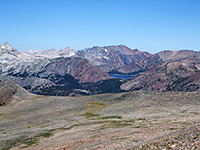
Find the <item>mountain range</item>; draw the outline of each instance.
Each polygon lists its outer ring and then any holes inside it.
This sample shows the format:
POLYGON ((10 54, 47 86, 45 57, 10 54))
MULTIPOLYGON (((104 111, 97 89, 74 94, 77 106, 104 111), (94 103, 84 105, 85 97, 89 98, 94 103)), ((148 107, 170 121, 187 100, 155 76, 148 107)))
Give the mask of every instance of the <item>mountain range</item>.
POLYGON ((0 80, 11 80, 29 91, 33 93, 48 95, 69 95, 74 96, 111 92, 118 92, 134 90, 180 91, 198 91, 200 88, 200 52, 190 50, 172 51, 162 51, 155 54, 151 54, 147 52, 142 52, 137 49, 131 49, 124 45, 119 45, 99 47, 97 46, 81 50, 74 50, 68 47, 63 49, 57 50, 53 49, 47 50, 31 50, 20 52, 6 42, 0 45, 0 80), (134 77, 131 79, 127 80, 111 76, 111 74, 134 77))
MULTIPOLYGON (((200 75, 200 52, 198 52, 190 50, 182 50, 180 51, 165 51, 157 53, 144 60, 141 61, 143 62, 137 62, 124 67, 130 68, 134 65, 139 66, 137 71, 141 71, 146 70, 141 75, 125 83, 121 86, 122 89, 127 90, 149 90, 172 91, 195 91, 199 90, 200 86, 199 73, 200 75)), ((123 70, 122 67, 121 70, 123 70)))

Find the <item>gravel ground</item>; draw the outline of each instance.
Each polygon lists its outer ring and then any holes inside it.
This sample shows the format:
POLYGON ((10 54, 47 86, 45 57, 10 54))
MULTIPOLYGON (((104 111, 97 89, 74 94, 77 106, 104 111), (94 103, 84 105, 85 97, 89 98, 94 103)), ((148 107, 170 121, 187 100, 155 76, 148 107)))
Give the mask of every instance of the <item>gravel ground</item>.
POLYGON ((194 145, 199 141, 200 107, 200 93, 194 92, 189 93, 179 92, 151 92, 137 91, 135 92, 112 94, 105 94, 90 96, 74 97, 54 97, 35 95, 25 95, 20 99, 15 100, 14 103, 1 107, 0 112, 0 149, 5 150, 11 149, 14 150, 22 149, 29 150, 62 150, 66 149, 79 150, 104 150, 127 149, 157 149, 167 149, 171 148, 176 149, 181 149, 181 145, 185 149, 198 149, 198 144, 194 145))
POLYGON ((161 150, 159 149, 166 150, 172 149, 175 150, 199 150, 200 148, 200 127, 199 125, 190 128, 185 131, 182 131, 182 133, 178 132, 177 135, 172 136, 168 138, 161 140, 157 140, 153 142, 146 144, 141 145, 134 148, 133 149, 133 150, 136 149, 149 150, 154 149, 161 150))

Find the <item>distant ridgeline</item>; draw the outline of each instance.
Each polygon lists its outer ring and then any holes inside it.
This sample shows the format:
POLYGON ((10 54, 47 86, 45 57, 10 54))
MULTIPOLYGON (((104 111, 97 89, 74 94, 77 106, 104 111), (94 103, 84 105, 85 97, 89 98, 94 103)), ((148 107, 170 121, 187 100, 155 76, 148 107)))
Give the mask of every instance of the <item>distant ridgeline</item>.
POLYGON ((11 80, 31 92, 34 93, 46 95, 56 95, 63 96, 72 95, 70 96, 86 95, 102 93, 113 93, 134 90, 148 90, 171 91, 198 91, 200 87, 199 73, 200 67, 200 53, 195 51, 188 50, 174 51, 163 51, 153 55, 147 52, 142 52, 136 49, 131 49, 123 45, 99 47, 96 46, 91 48, 76 51, 72 49, 68 48, 57 50, 53 49, 47 50, 29 50, 24 52, 20 52, 7 43, 0 45, 0 72, 1 70, 0 80, 11 80))

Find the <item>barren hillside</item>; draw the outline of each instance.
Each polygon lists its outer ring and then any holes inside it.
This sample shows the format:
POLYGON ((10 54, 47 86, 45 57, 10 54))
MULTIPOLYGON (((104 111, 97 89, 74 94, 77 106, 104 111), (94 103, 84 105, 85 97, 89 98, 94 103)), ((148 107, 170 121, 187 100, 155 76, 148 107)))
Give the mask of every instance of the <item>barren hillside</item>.
MULTIPOLYGON (((194 92, 148 92, 141 91, 116 94, 106 94, 91 96, 73 97, 51 97, 35 95, 24 95, 20 101, 1 107, 0 112, 0 145, 2 150, 10 149, 15 150, 23 148, 29 150, 52 150, 85 149, 89 150, 98 149, 104 150, 105 149, 143 149, 149 146, 159 144, 154 142, 159 141, 164 144, 159 149, 169 146, 177 148, 189 146, 191 148, 195 146, 195 142, 199 142, 200 138, 198 133, 200 120, 200 93, 194 92), (174 145, 168 142, 171 138, 175 143, 177 138, 180 144, 174 145), (186 145, 180 143, 181 142, 186 143, 186 145), (184 136, 187 133, 187 137, 184 136)), ((153 149, 151 146, 149 149, 153 149)))

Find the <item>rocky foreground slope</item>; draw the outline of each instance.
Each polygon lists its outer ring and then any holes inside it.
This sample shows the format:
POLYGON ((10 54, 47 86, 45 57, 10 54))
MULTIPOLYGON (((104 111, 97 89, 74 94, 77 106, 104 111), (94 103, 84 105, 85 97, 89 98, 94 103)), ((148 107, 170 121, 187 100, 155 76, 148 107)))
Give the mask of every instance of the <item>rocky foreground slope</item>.
POLYGON ((10 103, 18 97, 20 97, 24 95, 28 94, 28 92, 26 90, 12 82, 8 81, 0 81, 0 106, 2 106, 10 103))
POLYGON ((198 149, 200 138, 199 134, 200 120, 200 92, 148 92, 136 91, 134 92, 111 94, 105 94, 89 96, 75 97, 54 97, 35 95, 23 95, 20 101, 15 101, 7 106, 1 106, 0 113, 0 149, 5 150, 9 149, 14 150, 22 149, 29 150, 70 150, 75 149, 80 150, 84 149, 91 150, 95 149, 99 150, 130 149, 143 149, 148 147, 148 149, 198 149))

